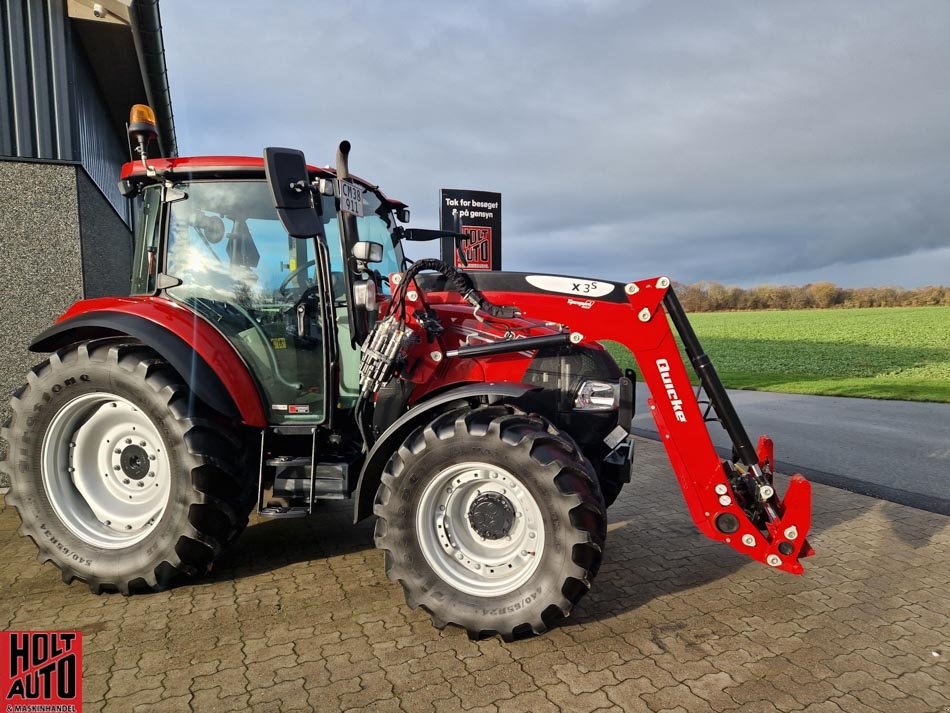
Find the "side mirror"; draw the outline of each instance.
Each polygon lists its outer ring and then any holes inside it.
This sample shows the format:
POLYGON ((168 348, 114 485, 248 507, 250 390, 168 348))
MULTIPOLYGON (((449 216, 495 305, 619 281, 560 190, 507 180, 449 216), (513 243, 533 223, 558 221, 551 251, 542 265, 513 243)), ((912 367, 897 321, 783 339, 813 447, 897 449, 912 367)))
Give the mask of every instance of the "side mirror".
POLYGON ((396 218, 399 222, 404 224, 409 223, 410 219, 410 211, 408 207, 401 207, 396 210, 396 218))
POLYGON ((367 263, 377 263, 382 262, 384 254, 383 245, 379 243, 368 241, 360 241, 354 244, 352 251, 352 257, 359 261, 367 263))
POLYGON ((264 150, 265 173, 279 218, 288 234, 296 238, 310 238, 323 234, 322 222, 312 200, 309 175, 303 152, 293 149, 269 147, 264 150))

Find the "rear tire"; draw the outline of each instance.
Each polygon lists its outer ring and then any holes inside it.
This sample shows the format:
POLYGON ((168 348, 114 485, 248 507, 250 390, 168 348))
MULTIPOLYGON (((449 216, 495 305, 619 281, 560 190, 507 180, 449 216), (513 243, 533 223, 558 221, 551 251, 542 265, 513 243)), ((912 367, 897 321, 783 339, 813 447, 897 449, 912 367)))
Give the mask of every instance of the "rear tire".
POLYGON ((572 441, 542 417, 526 414, 508 405, 449 411, 410 435, 385 468, 374 509, 377 518, 376 545, 385 552, 387 576, 402 585, 408 605, 425 609, 440 629, 450 622, 465 628, 472 638, 497 634, 508 640, 524 635, 541 633, 566 616, 588 590, 599 568, 606 534, 605 508, 594 471, 572 441))
POLYGON ((95 592, 162 589, 176 579, 206 572, 225 544, 236 537, 247 523, 248 512, 241 440, 235 430, 196 400, 177 372, 147 347, 118 338, 80 343, 60 350, 28 373, 28 381, 11 399, 12 421, 1 434, 8 442, 8 462, 3 463, 13 484, 5 502, 16 507, 22 522, 20 534, 31 538, 38 548, 40 561, 52 561, 62 572, 65 583, 79 578, 95 592))

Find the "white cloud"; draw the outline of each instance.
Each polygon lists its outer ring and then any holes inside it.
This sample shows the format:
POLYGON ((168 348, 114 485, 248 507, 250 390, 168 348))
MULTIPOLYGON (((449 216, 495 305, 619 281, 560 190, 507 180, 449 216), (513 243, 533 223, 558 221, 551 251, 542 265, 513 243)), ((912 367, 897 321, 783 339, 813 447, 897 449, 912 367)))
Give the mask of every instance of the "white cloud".
POLYGON ((412 205, 417 224, 435 225, 438 189, 446 185, 501 190, 505 199, 505 264, 510 269, 549 269, 618 278, 663 273, 680 280, 713 279, 750 284, 788 275, 836 279, 879 281, 887 260, 901 260, 904 284, 915 284, 913 264, 924 270, 950 239, 950 95, 944 88, 950 69, 950 43, 946 42, 950 5, 939 1, 914 3, 810 2, 743 3, 562 2, 552 3, 334 3, 164 2, 162 12, 179 141, 183 153, 259 153, 264 145, 298 145, 316 164, 331 161, 337 140, 353 141, 352 167, 412 205))

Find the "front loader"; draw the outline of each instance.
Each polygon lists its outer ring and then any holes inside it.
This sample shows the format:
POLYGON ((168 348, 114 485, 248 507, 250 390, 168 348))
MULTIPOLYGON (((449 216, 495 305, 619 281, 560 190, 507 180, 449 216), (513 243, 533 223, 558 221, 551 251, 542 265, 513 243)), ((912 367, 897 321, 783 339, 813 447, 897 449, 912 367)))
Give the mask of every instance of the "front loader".
POLYGON ((544 631, 566 615, 590 587, 601 563, 606 537, 606 510, 631 477, 635 373, 621 370, 600 343, 615 341, 631 350, 650 394, 650 408, 693 521, 702 533, 774 568, 799 575, 810 522, 810 483, 793 475, 783 500, 774 491, 772 443, 763 436, 754 447, 666 277, 620 283, 565 276, 503 272, 467 273, 436 259, 408 261, 401 250, 406 241, 462 236, 452 232, 407 228, 409 208, 348 172, 349 143, 341 143, 335 170, 307 165, 300 151, 270 148, 261 159, 237 157, 150 158, 147 150, 156 133, 149 108, 136 106, 129 125, 140 159, 123 166, 120 186, 136 207, 131 296, 78 301, 30 347, 47 355, 12 397, 12 417, 0 434, 8 443, 7 460, 0 467, 13 481, 7 502, 16 507, 26 534, 67 581, 82 580, 95 591, 150 591, 207 571, 221 551, 236 540, 254 512, 263 518, 320 517, 319 501, 349 499, 356 522, 373 515, 387 575, 401 584, 409 605, 426 609, 438 627, 454 622, 475 636, 497 633, 506 639, 544 631), (732 458, 719 457, 706 430, 709 421, 719 422, 733 442, 732 458), (694 391, 673 332, 678 334, 701 385, 694 391))

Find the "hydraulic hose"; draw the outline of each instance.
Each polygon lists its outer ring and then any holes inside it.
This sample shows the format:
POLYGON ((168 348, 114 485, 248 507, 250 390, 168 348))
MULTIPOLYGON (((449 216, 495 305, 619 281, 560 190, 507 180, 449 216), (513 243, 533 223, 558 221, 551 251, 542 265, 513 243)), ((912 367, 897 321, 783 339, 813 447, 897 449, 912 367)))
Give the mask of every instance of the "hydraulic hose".
POLYGON ((509 319, 519 316, 520 312, 516 307, 499 306, 492 303, 478 290, 469 275, 438 259, 431 258, 417 260, 405 273, 404 280, 406 284, 422 271, 429 270, 438 272, 445 277, 448 283, 467 301, 480 310, 498 319, 509 319))

